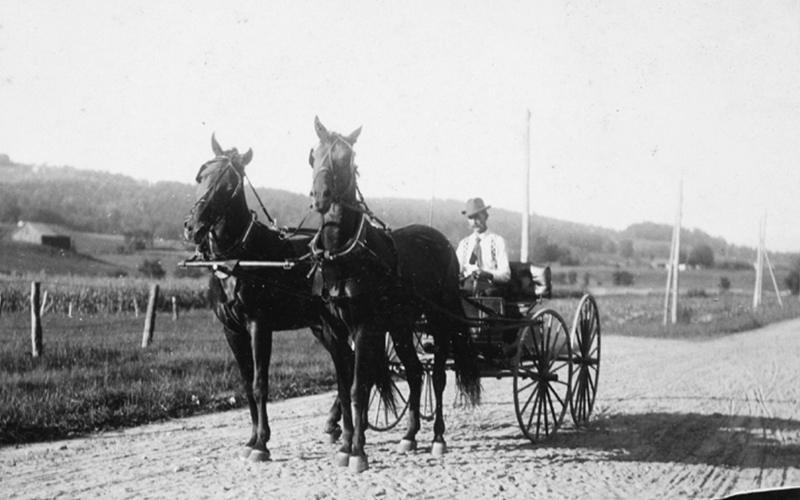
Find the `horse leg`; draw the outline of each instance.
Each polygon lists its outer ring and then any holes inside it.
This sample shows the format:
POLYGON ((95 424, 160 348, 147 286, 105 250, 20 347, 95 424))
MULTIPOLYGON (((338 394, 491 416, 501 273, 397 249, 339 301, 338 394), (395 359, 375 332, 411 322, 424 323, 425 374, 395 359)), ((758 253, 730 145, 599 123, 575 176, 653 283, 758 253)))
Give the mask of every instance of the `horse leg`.
MULTIPOLYGON (((339 421, 342 416, 342 412, 338 393, 329 411, 328 418, 322 431, 327 435, 329 443, 334 443, 340 438, 342 431, 339 421)), ((311 325, 310 328, 313 334, 334 359, 334 346, 331 344, 337 340, 330 333, 328 327, 324 327, 320 325, 311 325)))
POLYGON ((349 463, 349 469, 353 472, 362 472, 369 469, 368 460, 365 450, 365 433, 368 423, 368 405, 371 386, 375 379, 374 370, 376 366, 376 360, 383 356, 384 342, 384 334, 379 334, 375 332, 385 332, 386 329, 370 328, 363 324, 358 326, 355 337, 355 358, 354 375, 351 390, 351 397, 353 408, 353 433, 352 448, 349 463))
MULTIPOLYGON (((341 414, 343 430, 341 434, 342 440, 339 450, 334 459, 334 464, 343 467, 348 465, 351 452, 354 431, 351 405, 350 390, 354 376, 353 371, 354 360, 353 352, 345 338, 337 336, 336 341, 331 343, 329 351, 332 357, 336 369, 338 397, 334 404, 341 414)), ((336 410, 332 407, 331 414, 336 410)))
POLYGON ((268 397, 269 372, 272 344, 272 329, 262 324, 263 322, 258 320, 248 321, 248 328, 250 335, 252 347, 254 372, 253 383, 253 391, 256 404, 258 420, 255 443, 252 451, 248 457, 248 461, 259 462, 271 460, 267 444, 270 438, 270 430, 266 405, 268 397))
POLYGON ((423 368, 415 348, 413 340, 413 331, 408 327, 392 330, 392 338, 397 355, 405 368, 407 381, 409 385, 409 406, 407 420, 407 431, 398 446, 398 451, 404 453, 416 450, 417 446, 416 436, 420 428, 420 406, 422 382, 423 368))
POLYGON ((243 449, 238 452, 238 456, 243 459, 247 459, 252 451, 257 439, 257 431, 258 415, 256 403, 253 393, 253 368, 250 339, 246 332, 236 331, 224 326, 225 336, 237 362, 244 388, 244 390, 248 403, 251 419, 251 435, 243 449))
MULTIPOLYGON (((449 353, 450 338, 440 334, 436 340, 437 348, 434 357, 433 374, 433 386, 436 402, 434 428, 434 437, 431 452, 436 457, 440 457, 446 453, 447 449, 446 442, 444 438, 445 430, 445 425, 443 415, 443 394, 446 384, 446 363, 449 353)), ((443 325, 437 326, 435 331, 444 332, 443 325)))
POLYGON ((343 432, 339 422, 342 417, 342 413, 340 399, 337 393, 331 406, 325 426, 323 430, 327 436, 328 442, 332 444, 337 442, 341 436, 343 432))

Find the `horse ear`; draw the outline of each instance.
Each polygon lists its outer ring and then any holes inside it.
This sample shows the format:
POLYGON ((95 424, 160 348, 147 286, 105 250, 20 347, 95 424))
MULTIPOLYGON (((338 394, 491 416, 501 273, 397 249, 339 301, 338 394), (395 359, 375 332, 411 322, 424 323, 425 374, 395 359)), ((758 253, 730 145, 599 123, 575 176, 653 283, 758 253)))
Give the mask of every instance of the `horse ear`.
POLYGON ((241 157, 241 165, 243 168, 248 164, 249 164, 252 159, 253 155, 253 152, 251 148, 241 157))
POLYGON ((321 122, 317 116, 315 116, 314 124, 316 132, 321 142, 329 142, 330 135, 328 131, 321 122))
POLYGON ((355 143, 361 132, 362 128, 363 127, 360 127, 354 131, 344 139, 348 142, 351 145, 355 144, 355 143))
POLYGON ((215 134, 213 132, 212 134, 212 149, 215 155, 217 156, 221 156, 223 155, 223 151, 219 144, 218 143, 215 138, 215 134))

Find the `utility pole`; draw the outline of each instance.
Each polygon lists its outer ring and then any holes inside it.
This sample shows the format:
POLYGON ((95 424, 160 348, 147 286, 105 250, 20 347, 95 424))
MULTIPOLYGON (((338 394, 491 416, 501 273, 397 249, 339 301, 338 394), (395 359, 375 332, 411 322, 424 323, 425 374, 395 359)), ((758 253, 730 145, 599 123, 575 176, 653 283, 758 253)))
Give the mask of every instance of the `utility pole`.
POLYGON ((531 113, 528 108, 526 121, 527 127, 525 153, 525 164, 523 188, 523 204, 520 258, 520 262, 528 262, 529 254, 530 194, 530 129, 531 113))
POLYGON ((754 288, 753 305, 754 310, 758 309, 761 305, 762 300, 763 278, 763 268, 765 261, 770 275, 779 304, 782 309, 783 305, 780 293, 771 263, 769 259, 765 244, 766 234, 766 211, 760 220, 759 233, 759 243, 757 253, 757 257, 755 265, 756 269, 756 279, 754 288))
POLYGON ((673 324, 677 323, 680 255, 680 240, 682 209, 682 180, 679 184, 678 205, 673 231, 671 248, 665 297, 664 314, 664 325, 669 323, 673 324))

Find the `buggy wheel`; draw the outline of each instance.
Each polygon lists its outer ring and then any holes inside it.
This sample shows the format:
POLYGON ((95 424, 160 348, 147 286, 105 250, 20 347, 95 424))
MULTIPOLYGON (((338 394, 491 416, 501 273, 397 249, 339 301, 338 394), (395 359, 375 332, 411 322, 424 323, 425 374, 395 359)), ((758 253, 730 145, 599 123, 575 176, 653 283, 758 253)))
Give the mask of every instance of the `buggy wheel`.
POLYGON ((562 424, 569 403, 572 378, 572 350, 566 325, 562 317, 552 309, 543 309, 536 312, 531 316, 528 324, 520 329, 517 340, 517 351, 514 357, 513 376, 514 404, 518 422, 523 433, 530 441, 537 443, 553 435, 562 424))
POLYGON ((574 347, 573 360, 575 367, 570 404, 570 409, 574 424, 579 425, 586 425, 594 407, 600 367, 601 329, 597 304, 593 296, 586 294, 582 298, 578 305, 571 332, 574 347))
POLYGON ((397 355, 389 333, 386 333, 386 342, 385 347, 390 369, 392 376, 392 389, 394 393, 396 404, 394 408, 386 406, 380 396, 379 391, 374 386, 371 390, 368 405, 368 427, 373 430, 384 431, 392 429, 400 422, 409 407, 409 388, 406 378, 405 371, 397 355))

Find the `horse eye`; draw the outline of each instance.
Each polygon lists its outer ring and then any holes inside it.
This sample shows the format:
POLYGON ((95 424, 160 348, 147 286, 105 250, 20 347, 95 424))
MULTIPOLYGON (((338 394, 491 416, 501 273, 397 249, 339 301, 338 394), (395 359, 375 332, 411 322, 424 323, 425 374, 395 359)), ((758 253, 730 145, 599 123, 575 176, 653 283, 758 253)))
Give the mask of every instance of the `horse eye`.
POLYGON ((314 157, 313 152, 314 154, 314 149, 312 148, 310 149, 309 158, 309 164, 312 168, 314 164, 314 157))

